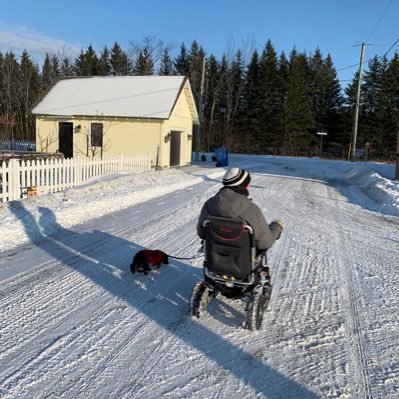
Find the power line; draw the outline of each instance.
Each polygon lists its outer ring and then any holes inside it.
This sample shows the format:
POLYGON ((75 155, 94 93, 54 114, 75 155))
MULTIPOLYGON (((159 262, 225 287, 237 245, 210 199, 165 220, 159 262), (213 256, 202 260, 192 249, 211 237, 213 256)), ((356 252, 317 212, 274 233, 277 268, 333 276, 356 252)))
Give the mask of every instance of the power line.
MULTIPOLYGON (((385 52, 383 56, 378 57, 378 58, 383 59, 395 46, 399 41, 399 38, 395 40, 395 41, 387 51, 385 52)), ((337 72, 340 71, 348 69, 359 66, 360 64, 361 63, 357 63, 349 66, 337 69, 336 70, 337 72)), ((372 60, 373 60, 374 56, 373 58, 370 58, 364 61, 363 62, 363 63, 367 63, 372 60)))
MULTIPOLYGON (((393 1, 394 0, 390 0, 376 24, 370 33, 365 43, 368 42, 371 37, 381 22, 387 11, 391 5, 393 1)), ((399 41, 399 37, 389 49, 385 52, 383 56, 378 58, 382 59, 386 56, 399 41)), ((338 69, 335 71, 340 71, 356 67, 360 65, 359 63, 338 69)), ((365 61, 363 62, 366 63, 372 60, 373 59, 369 59, 365 61)))
MULTIPOLYGON (((367 43, 381 22, 391 4, 392 4, 393 0, 390 0, 376 24, 370 33, 367 39, 364 43, 367 43)), ((344 70, 359 66, 360 65, 359 63, 348 66, 336 70, 339 71, 344 70)), ((384 55, 384 56, 380 58, 384 58, 387 54, 396 44, 399 40, 399 37, 395 42, 390 48, 384 55)), ((368 62, 372 59, 367 59, 369 60, 364 61, 364 63, 368 62)))
POLYGON ((399 37, 393 44, 386 52, 383 57, 380 58, 384 58, 395 45, 399 42, 399 37))
MULTIPOLYGON (((336 69, 336 71, 340 71, 352 68, 358 66, 359 66, 360 63, 356 63, 358 64, 355 64, 345 67, 338 69, 336 69)), ((367 61, 363 61, 365 62, 369 61, 368 59, 367 61)))
POLYGON ((384 16, 385 16, 386 12, 392 3, 393 0, 390 0, 390 1, 386 7, 383 13, 374 27, 368 37, 366 41, 367 42, 368 42, 370 38, 377 28, 384 16))

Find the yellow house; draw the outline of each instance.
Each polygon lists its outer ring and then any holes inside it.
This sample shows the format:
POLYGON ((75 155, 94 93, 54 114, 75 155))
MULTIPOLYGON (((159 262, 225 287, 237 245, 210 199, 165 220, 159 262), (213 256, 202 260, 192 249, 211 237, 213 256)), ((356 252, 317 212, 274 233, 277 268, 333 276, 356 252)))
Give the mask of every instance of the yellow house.
POLYGON ((165 167, 191 164, 192 151, 193 125, 198 123, 198 115, 189 81, 186 77, 178 76, 117 76, 113 77, 93 77, 69 78, 58 81, 31 111, 36 117, 36 149, 40 152, 62 152, 66 158, 77 156, 92 157, 151 153, 153 166, 165 167))

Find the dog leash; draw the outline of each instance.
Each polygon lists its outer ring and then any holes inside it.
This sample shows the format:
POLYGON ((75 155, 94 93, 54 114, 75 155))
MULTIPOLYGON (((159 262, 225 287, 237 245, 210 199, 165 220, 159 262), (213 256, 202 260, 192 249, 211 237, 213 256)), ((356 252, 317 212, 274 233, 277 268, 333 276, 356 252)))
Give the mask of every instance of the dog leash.
POLYGON ((204 256, 204 254, 200 254, 196 256, 190 257, 178 257, 166 254, 170 258, 182 260, 190 260, 202 257, 204 256))

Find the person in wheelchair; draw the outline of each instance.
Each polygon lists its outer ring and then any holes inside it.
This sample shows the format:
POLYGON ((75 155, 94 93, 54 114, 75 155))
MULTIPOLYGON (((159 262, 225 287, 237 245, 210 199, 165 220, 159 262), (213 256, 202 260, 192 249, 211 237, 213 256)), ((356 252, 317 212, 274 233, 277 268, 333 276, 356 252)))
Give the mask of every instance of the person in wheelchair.
POLYGON ((266 252, 281 235, 285 224, 280 220, 274 220, 268 224, 260 208, 248 198, 251 176, 247 170, 234 167, 226 171, 223 180, 223 186, 214 197, 207 200, 202 209, 198 220, 197 229, 198 236, 205 242, 205 258, 204 267, 205 281, 197 283, 193 290, 191 303, 193 315, 200 316, 210 299, 219 293, 229 298, 248 298, 247 328, 259 330, 265 308, 270 298, 271 290, 268 266, 266 264, 266 252))
POLYGON ((205 229, 203 223, 210 217, 226 217, 238 220, 252 227, 254 235, 255 244, 257 251, 257 255, 264 253, 279 239, 284 227, 284 223, 280 220, 274 220, 268 225, 261 209, 248 198, 251 176, 247 170, 234 167, 226 171, 223 180, 223 186, 214 197, 212 197, 205 202, 200 214, 197 226, 197 231, 198 235, 201 239, 205 239, 205 229))

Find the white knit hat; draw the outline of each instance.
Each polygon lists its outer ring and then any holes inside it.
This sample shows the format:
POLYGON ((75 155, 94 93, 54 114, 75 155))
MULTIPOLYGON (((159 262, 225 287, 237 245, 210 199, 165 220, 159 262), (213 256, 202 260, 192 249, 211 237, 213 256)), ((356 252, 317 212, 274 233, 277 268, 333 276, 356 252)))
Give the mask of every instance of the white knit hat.
POLYGON ((224 186, 230 187, 235 186, 240 186, 247 187, 249 184, 251 180, 250 174, 244 169, 240 169, 240 168, 235 167, 228 170, 227 170, 223 178, 223 182, 224 186))

